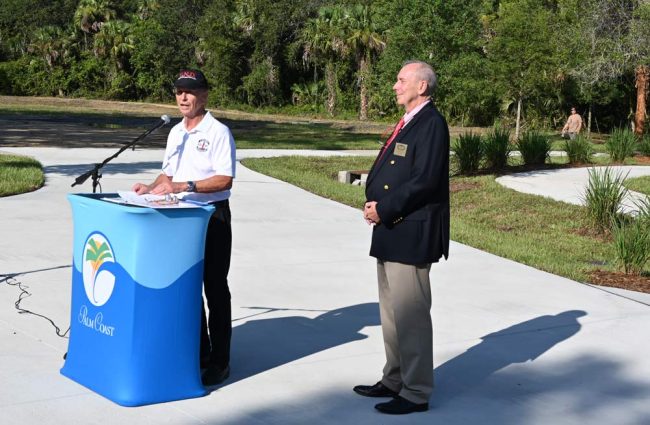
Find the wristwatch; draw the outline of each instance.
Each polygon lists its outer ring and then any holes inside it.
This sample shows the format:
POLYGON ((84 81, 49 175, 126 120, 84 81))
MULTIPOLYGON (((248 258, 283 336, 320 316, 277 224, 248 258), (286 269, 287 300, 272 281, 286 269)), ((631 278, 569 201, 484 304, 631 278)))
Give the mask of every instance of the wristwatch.
POLYGON ((196 192, 196 183, 193 181, 188 181, 187 184, 187 192, 196 192))

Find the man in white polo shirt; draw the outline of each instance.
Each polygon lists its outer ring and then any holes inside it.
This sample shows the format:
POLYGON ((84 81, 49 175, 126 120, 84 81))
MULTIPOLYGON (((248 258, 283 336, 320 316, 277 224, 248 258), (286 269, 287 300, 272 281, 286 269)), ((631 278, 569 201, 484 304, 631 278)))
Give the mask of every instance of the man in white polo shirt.
POLYGON ((231 312, 230 295, 227 278, 230 264, 232 240, 231 225, 231 215, 228 201, 235 172, 235 144, 230 130, 206 110, 209 86, 204 75, 200 70, 186 69, 181 71, 175 82, 177 104, 183 117, 182 121, 172 128, 169 134, 161 173, 152 184, 135 183, 133 190, 139 194, 176 194, 179 198, 211 203, 217 208, 210 219, 207 231, 204 267, 204 290, 209 312, 207 319, 204 311, 202 316, 201 337, 201 354, 202 382, 206 387, 219 384, 229 377, 230 369, 231 312))

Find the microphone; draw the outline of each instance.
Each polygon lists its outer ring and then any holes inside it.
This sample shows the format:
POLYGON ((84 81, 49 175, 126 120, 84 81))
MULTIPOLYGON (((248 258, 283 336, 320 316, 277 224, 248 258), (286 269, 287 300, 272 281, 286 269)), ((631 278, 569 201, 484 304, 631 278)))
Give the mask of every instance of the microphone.
POLYGON ((99 184, 99 180, 102 176, 100 173, 101 168, 110 161, 116 157, 126 149, 131 148, 134 152, 136 143, 146 137, 159 128, 170 123, 171 119, 168 115, 162 115, 159 122, 153 127, 143 133, 132 141, 122 146, 117 152, 100 163, 95 164, 92 169, 77 177, 71 186, 83 184, 91 176, 93 180, 93 193, 95 193, 96 188, 99 184))
POLYGON ((146 133, 148 134, 161 127, 170 123, 171 120, 169 116, 167 115, 162 115, 160 118, 160 122, 159 122, 146 133))
POLYGON ((167 115, 162 115, 159 122, 154 126, 148 130, 142 135, 138 138, 141 139, 145 137, 154 131, 163 126, 169 124, 171 120, 169 116, 167 115))
POLYGON ((148 130, 140 136, 135 140, 129 144, 133 152, 135 149, 135 143, 140 140, 147 136, 156 130, 165 125, 169 124, 171 120, 169 116, 167 115, 162 115, 159 122, 153 127, 148 130))

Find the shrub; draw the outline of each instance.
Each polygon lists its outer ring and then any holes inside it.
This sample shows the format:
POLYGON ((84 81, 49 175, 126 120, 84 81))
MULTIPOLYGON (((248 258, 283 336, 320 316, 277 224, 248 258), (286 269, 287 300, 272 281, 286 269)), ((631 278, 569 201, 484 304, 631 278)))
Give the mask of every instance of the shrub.
POLYGON ((529 131, 524 133, 521 139, 517 143, 517 148, 521 155, 525 165, 540 165, 545 163, 547 158, 548 158, 551 147, 550 138, 547 136, 535 131, 529 131))
POLYGON ((639 142, 639 151, 642 155, 649 156, 650 156, 650 134, 645 134, 641 140, 639 142))
POLYGON ((574 164, 581 164, 590 163, 592 158, 593 153, 593 149, 588 139, 582 135, 578 135, 574 140, 565 140, 565 151, 568 157, 569 163, 574 164))
POLYGON ((302 107, 302 109, 317 112, 321 111, 326 101, 327 94, 325 84, 320 81, 319 82, 315 82, 300 84, 293 84, 291 88, 292 94, 292 103, 297 106, 302 107))
POLYGON ((637 219, 644 221, 650 226, 650 197, 647 196, 635 202, 637 212, 636 215, 637 219))
POLYGON ((630 130, 626 128, 617 128, 612 131, 606 143, 606 148, 612 161, 621 162, 627 157, 633 155, 636 142, 635 134, 630 130))
POLYGON ((246 95, 248 104, 254 106, 264 106, 277 104, 281 98, 280 93, 280 71, 278 67, 272 63, 271 59, 266 59, 258 63, 253 64, 252 71, 242 79, 243 83, 243 89, 246 95))
POLYGON ((593 168, 589 169, 589 180, 583 196, 587 217, 594 227, 603 233, 608 233, 612 222, 617 219, 617 215, 627 191, 623 184, 625 177, 619 173, 615 175, 609 167, 602 168, 593 168))
POLYGON ((453 147, 460 174, 470 174, 478 171, 483 152, 482 137, 478 134, 474 134, 471 132, 467 132, 459 136, 453 147))
POLYGON ((110 99, 127 100, 135 97, 135 87, 133 78, 130 75, 123 71, 118 71, 111 76, 109 86, 106 92, 106 96, 110 99))
POLYGON ((488 132, 484 140, 483 151, 487 168, 495 170, 500 170, 506 167, 511 150, 510 143, 510 131, 504 127, 496 126, 489 132, 488 132))
POLYGON ((614 246, 617 263, 621 266, 626 274, 640 275, 645 265, 650 259, 650 226, 647 221, 640 218, 623 220, 618 223, 614 222, 612 228, 612 233, 614 241, 614 246))

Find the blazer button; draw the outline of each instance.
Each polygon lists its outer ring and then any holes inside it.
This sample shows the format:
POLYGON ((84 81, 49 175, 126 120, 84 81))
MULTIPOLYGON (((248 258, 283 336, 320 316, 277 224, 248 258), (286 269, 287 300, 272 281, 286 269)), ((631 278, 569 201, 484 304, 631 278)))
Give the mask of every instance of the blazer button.
POLYGON ((395 160, 391 160, 390 163, 392 165, 396 164, 395 163, 395 160))
POLYGON ((389 185, 384 185, 384 189, 387 190, 389 189, 389 185))

